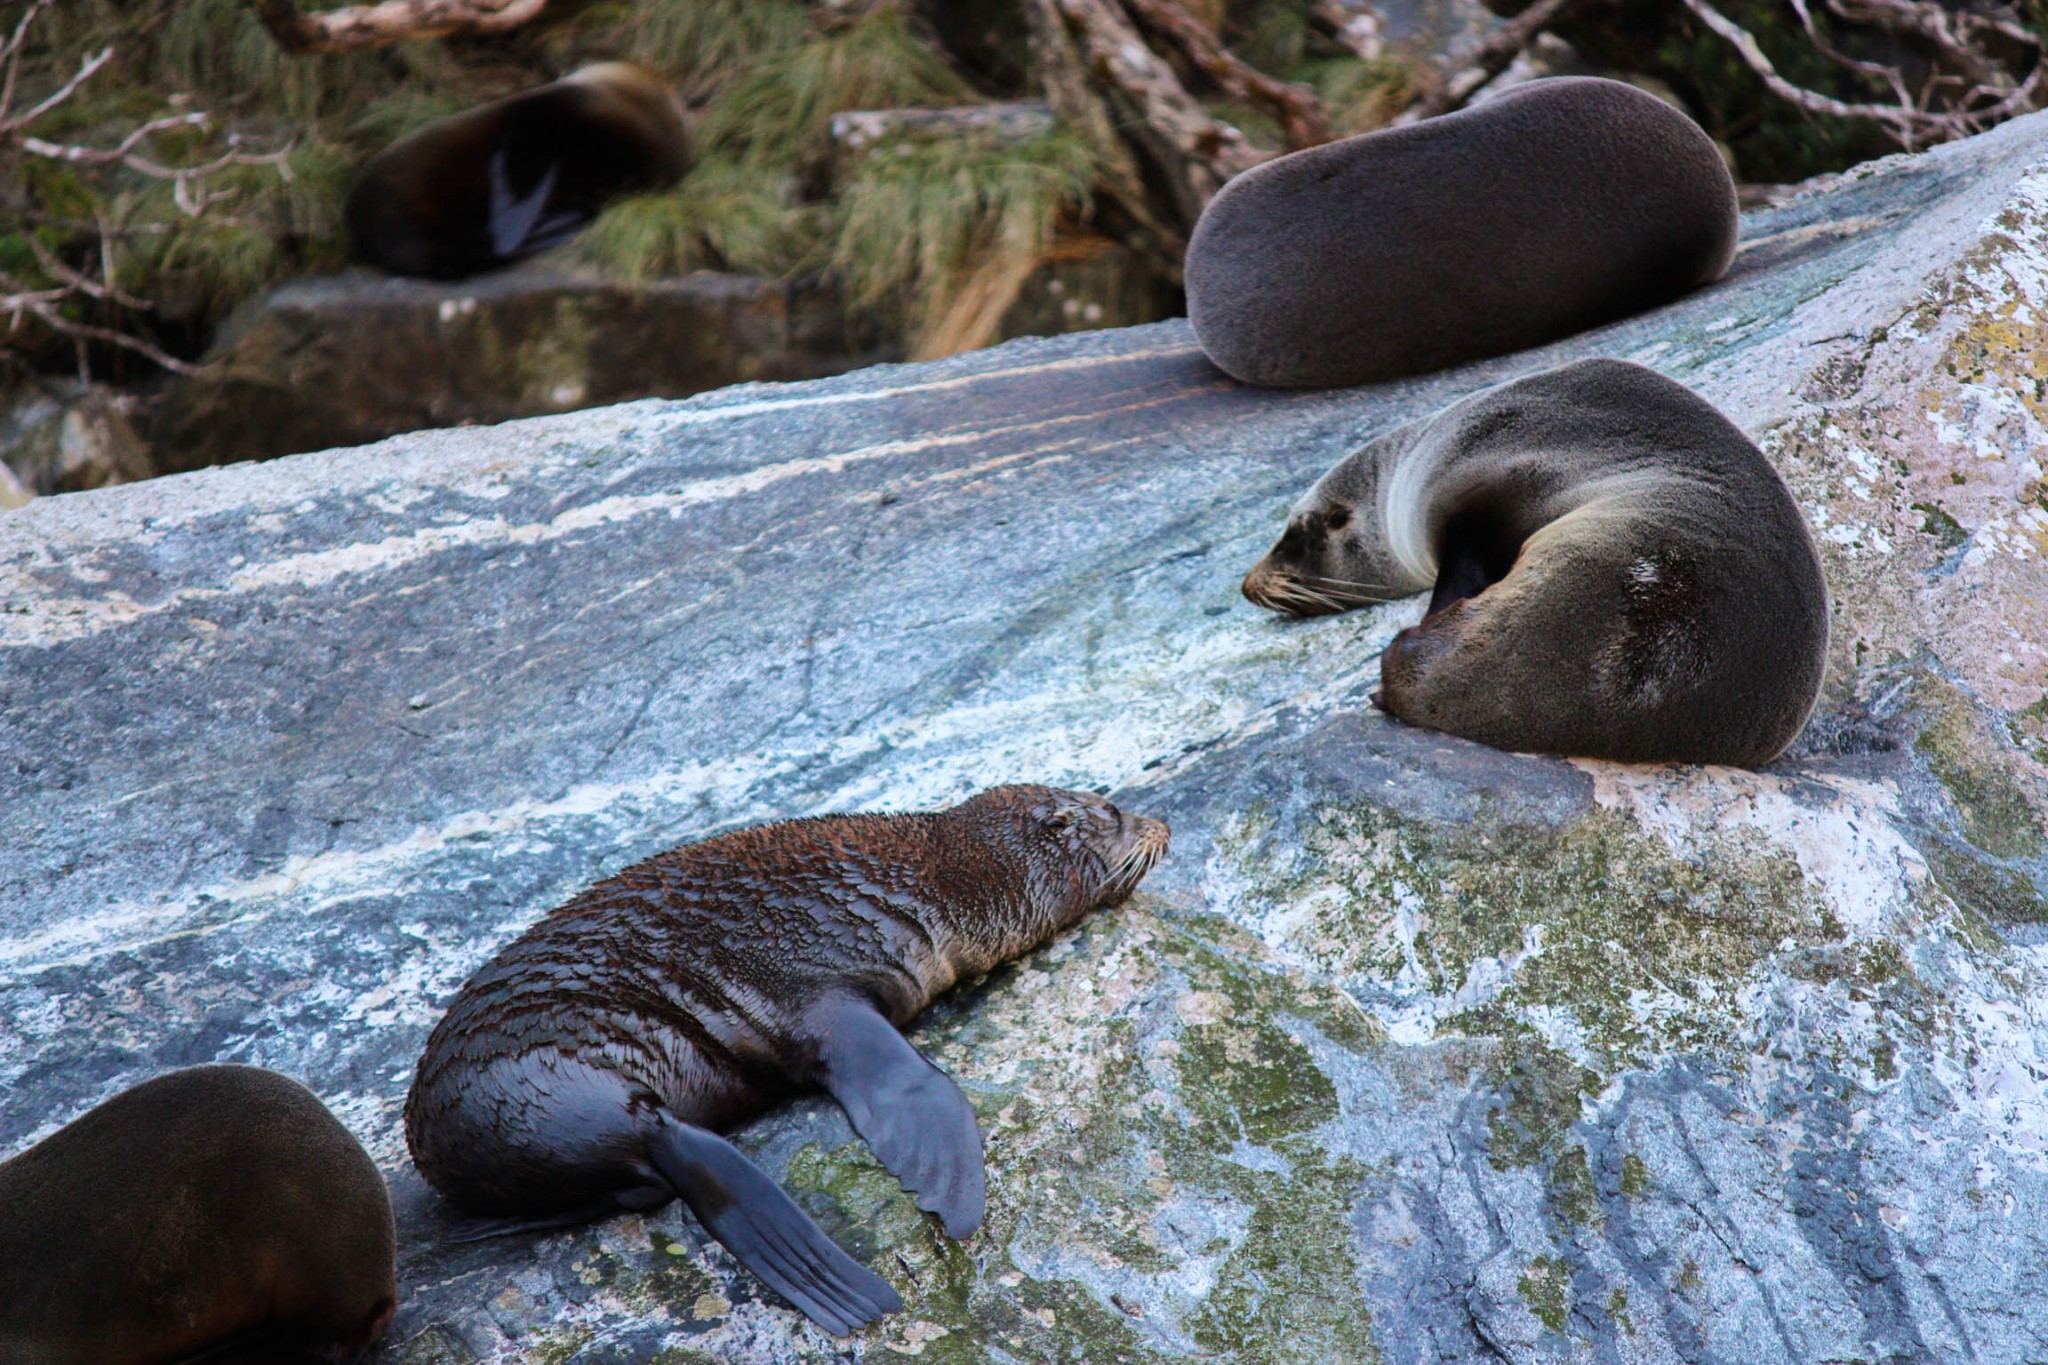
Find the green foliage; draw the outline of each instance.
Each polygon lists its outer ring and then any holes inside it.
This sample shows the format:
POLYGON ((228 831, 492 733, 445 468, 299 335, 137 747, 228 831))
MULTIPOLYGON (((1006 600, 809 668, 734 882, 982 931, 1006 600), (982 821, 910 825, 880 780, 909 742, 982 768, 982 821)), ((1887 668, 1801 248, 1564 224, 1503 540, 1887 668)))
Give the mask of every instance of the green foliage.
POLYGON ((1049 250, 1059 215, 1085 204, 1097 172, 1090 150, 1076 137, 1056 130, 1018 146, 994 149, 946 141, 883 147, 867 155, 842 198, 844 222, 833 260, 859 306, 870 306, 914 294, 922 299, 926 322, 938 314, 968 272, 997 258, 1028 262, 1049 250))
POLYGON ((727 159, 701 162, 675 190, 626 199, 609 207, 582 239, 580 250, 586 257, 626 279, 640 281, 702 269, 721 269, 764 276, 789 277, 820 268, 829 257, 833 216, 828 206, 791 204, 781 192, 781 185, 727 159))
POLYGON ((805 158, 822 152, 831 116, 842 111, 966 103, 975 98, 963 79, 936 49, 915 34, 898 6, 887 5, 859 21, 765 56, 707 110, 697 136, 706 154, 728 156, 760 168, 788 171, 805 158))

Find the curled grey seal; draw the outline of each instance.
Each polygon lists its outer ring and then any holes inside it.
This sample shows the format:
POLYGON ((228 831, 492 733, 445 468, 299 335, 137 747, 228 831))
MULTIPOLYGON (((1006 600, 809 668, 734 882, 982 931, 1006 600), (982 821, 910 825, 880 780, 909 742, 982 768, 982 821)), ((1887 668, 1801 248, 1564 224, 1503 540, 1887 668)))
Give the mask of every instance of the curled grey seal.
POLYGON ((1433 590, 1424 621, 1398 635, 1383 656, 1379 704, 1398 718, 1503 748, 1622 760, 1763 765, 1795 739, 1819 695, 1829 634, 1829 602, 1813 540, 1781 477, 1738 429, 1692 391, 1639 365, 1591 359, 1480 392, 1426 419, 1381 435, 1333 468, 1295 505, 1281 539, 1244 579, 1243 593, 1256 604, 1304 617, 1433 590))
POLYGON ((233 1351, 236 1359, 359 1360, 382 1335, 395 1308, 393 1217, 384 1181, 362 1147, 307 1088, 277 1073, 250 1067, 208 1065, 162 1075, 117 1095, 0 1166, 0 1359, 11 1365, 159 1365, 233 1351))
POLYGON ((1636 88, 1605 79, 1573 77, 1531 81, 1481 105, 1401 128, 1370 133, 1279 157, 1233 179, 1208 204, 1192 237, 1186 264, 1189 318, 1213 363, 1243 382, 1274 386, 1344 386, 1421 373, 1541 344, 1669 301, 1723 274, 1734 254, 1738 223, 1733 182, 1711 139, 1686 116, 1636 88))
POLYGON ((823 1327, 842 1335, 902 1306, 893 1288, 836 1246, 771 1179, 717 1135, 801 1088, 820 1085, 833 1095, 880 1160, 956 1238, 971 1234, 984 1214, 984 1174, 979 1126, 963 1092, 897 1031, 950 986, 1031 949, 1091 911, 1123 901, 1167 848, 1167 828, 1087 794, 1020 785, 994 789, 939 814, 823 817, 751 828, 662 854, 584 892, 534 925, 469 980, 429 1039, 405 1108, 407 1134, 416 1163, 431 1184, 469 1213, 508 1220, 495 1230, 567 1225, 625 1210, 647 1211, 679 1196, 735 1257, 823 1327))
POLYGON ((585 67, 557 82, 483 105, 420 130, 370 159, 351 186, 343 210, 357 257, 393 274, 455 279, 501 266, 568 240, 617 195, 673 184, 689 169, 689 144, 679 101, 653 72, 634 64, 612 62, 585 67))

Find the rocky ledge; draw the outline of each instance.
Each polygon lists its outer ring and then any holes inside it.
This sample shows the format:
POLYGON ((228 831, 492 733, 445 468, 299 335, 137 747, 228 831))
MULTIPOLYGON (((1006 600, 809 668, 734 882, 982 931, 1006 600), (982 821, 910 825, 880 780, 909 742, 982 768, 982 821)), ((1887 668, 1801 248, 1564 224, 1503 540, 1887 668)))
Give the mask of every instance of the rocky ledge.
POLYGON ((1539 352, 1408 383, 1331 393, 1262 393, 1224 380, 1177 323, 1007 346, 954 360, 385 442, 38 501, 0 518, 0 1152, 10 1152, 151 1072, 213 1058, 262 1063, 310 1080, 388 1170, 401 1215, 403 1305, 383 1361, 977 1361, 2013 1361, 2040 1357, 2048 1244, 2048 503, 2040 460, 2048 368, 2048 115, 1920 157, 1876 164, 1752 218, 1732 275, 1672 308, 1539 352), (1097 786, 1175 823, 1175 852, 1136 900, 938 1007, 917 1034, 974 1098, 989 1137, 990 1220, 971 1242, 943 1242, 823 1102, 800 1102, 739 1139, 906 1297, 908 1309, 851 1343, 833 1342, 772 1301, 677 1209, 552 1236, 443 1248, 443 1212, 405 1161, 398 1108, 423 1036, 454 987, 501 942, 587 880, 655 850, 745 822, 846 808, 921 808, 1005 779, 1097 786), (1801 745, 1766 772, 1621 766, 1507 755, 1391 722, 1366 706, 1380 647, 1420 604, 1289 625, 1245 606, 1234 588, 1301 487, 1368 434, 1529 368, 1596 353, 1636 358, 1703 390, 1780 463, 1819 534, 1838 611, 1827 693, 1801 745))

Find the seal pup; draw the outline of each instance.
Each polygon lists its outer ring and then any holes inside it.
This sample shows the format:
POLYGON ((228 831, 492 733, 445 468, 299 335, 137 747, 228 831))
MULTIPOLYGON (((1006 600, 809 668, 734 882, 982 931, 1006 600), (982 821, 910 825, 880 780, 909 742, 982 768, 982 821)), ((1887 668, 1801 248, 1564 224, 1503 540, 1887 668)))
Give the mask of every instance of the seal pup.
POLYGON ((1424 620, 1399 634, 1382 655, 1379 705, 1400 719, 1507 749, 1641 762, 1667 761, 1759 766, 1778 756, 1800 731, 1819 695, 1829 634, 1829 601, 1813 539, 1781 476, 1737 427, 1689 389, 1638 365, 1606 359, 1581 361, 1480 392, 1430 417, 1378 436, 1326 474, 1293 508, 1282 536, 1242 583, 1254 604, 1305 617, 1433 590, 1424 620))
POLYGON ((1189 317, 1201 346, 1216 365, 1241 382, 1272 386, 1344 386, 1416 374, 1527 348, 1654 307, 1722 276, 1734 254, 1739 222, 1733 180, 1710 137, 1685 115, 1631 85, 1596 77, 1534 80, 1465 110, 1296 152, 1262 164, 1228 182, 1206 207, 1191 238, 1185 272, 1189 317))
POLYGON ((357 1361, 387 1328, 396 1304, 394 1219, 383 1178, 356 1140, 305 1086, 274 1072, 246 1066, 206 1065, 161 1075, 117 1095, 0 1166, 0 1359, 11 1365, 154 1365, 196 1359, 357 1361))
POLYGON ((1126 814, 1094 794, 1009 785, 936 814, 831 816, 758 826, 664 853, 586 890, 527 930, 468 980, 429 1039, 404 1111, 413 1159, 430 1183, 467 1212, 509 1220, 484 1232, 569 1225, 621 1211, 648 1211, 679 1197, 738 1260, 826 1330, 842 1336, 902 1306, 894 1289, 835 1245, 778 1185, 715 1132, 748 1119, 800 1088, 829 1090, 879 1159, 955 1239, 979 1227, 985 1204, 981 1135, 967 1097, 897 1031, 949 987, 1036 947, 1089 912, 1124 901, 1168 847, 1164 823, 1126 814))
POLYGON ((524 258, 573 237, 615 195, 674 184, 690 166, 689 144, 680 102, 652 71, 629 62, 589 65, 560 80, 431 124, 379 153, 365 165, 348 192, 343 216, 357 256, 392 274, 450 279, 464 277, 524 258))

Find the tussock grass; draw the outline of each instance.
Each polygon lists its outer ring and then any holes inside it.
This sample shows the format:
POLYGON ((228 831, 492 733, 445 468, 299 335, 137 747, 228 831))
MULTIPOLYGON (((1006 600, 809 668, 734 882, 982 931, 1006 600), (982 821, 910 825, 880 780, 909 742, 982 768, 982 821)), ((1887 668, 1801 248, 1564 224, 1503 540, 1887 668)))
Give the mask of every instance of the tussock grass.
POLYGON ((1012 277, 1018 282, 1052 247, 1058 222, 1084 213, 1098 168, 1087 146, 1069 133, 1056 130, 1014 147, 990 148, 946 142, 881 147, 868 154, 840 200, 844 219, 832 260, 857 308, 900 308, 913 330, 913 351, 930 352, 943 330, 955 351, 987 339, 962 333, 958 321, 941 328, 966 286, 979 275, 983 292, 1012 277))
POLYGON ((832 114, 853 110, 960 104, 974 101, 975 94, 939 51, 914 33, 900 7, 887 4, 857 23, 818 35, 803 44, 769 54, 742 77, 706 112, 697 132, 703 152, 774 169, 793 170, 803 159, 821 154, 832 114))

